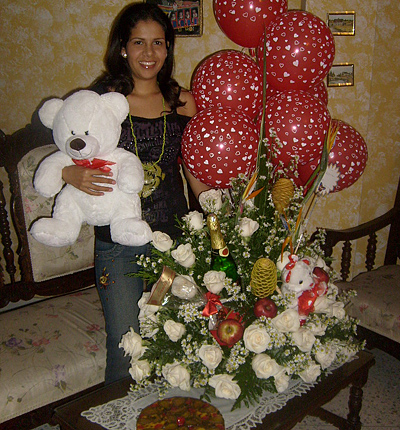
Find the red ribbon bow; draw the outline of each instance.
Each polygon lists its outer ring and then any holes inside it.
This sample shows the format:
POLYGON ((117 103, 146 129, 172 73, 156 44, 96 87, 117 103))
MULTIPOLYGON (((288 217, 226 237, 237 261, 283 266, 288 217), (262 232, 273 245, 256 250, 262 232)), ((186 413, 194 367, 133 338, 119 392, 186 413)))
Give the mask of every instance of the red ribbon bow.
POLYGON ((206 297, 208 301, 205 307, 202 312, 202 315, 208 317, 214 314, 218 313, 219 310, 217 306, 218 305, 222 307, 222 305, 220 301, 220 296, 217 295, 210 292, 206 292, 206 297))
POLYGON ((105 172, 109 172, 111 169, 106 166, 110 165, 114 165, 116 163, 109 161, 95 158, 90 161, 91 160, 85 159, 81 160, 75 159, 72 160, 76 165, 81 166, 92 169, 97 169, 101 170, 105 172))

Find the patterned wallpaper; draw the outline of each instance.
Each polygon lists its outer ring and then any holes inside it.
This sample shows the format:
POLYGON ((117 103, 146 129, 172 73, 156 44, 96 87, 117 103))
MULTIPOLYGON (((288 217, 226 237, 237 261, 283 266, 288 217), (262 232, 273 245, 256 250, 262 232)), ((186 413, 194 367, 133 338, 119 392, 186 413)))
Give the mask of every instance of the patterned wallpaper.
MULTIPOLYGON (((289 8, 298 8, 301 3, 306 3, 307 10, 325 20, 329 11, 356 11, 356 36, 336 36, 336 63, 345 62, 353 63, 355 68, 355 85, 351 87, 329 88, 329 109, 332 117, 344 120, 358 130, 367 142, 369 153, 369 161, 364 174, 358 182, 348 189, 322 198, 318 201, 309 226, 311 232, 316 226, 349 227, 383 213, 392 206, 400 170, 399 106, 400 94, 400 66, 397 60, 400 49, 400 3, 396 0, 306 0, 289 0, 289 8)), ((0 118, 0 128, 8 134, 30 122, 31 115, 45 97, 61 96, 78 87, 86 86, 100 73, 109 28, 114 17, 127 2, 112 0, 86 2, 82 0, 37 0, 30 2, 19 0, 1 0, 0 5, 0 35, 2 42, 0 46, 0 96, 2 103, 2 114, 0 118)), ((182 37, 177 40, 175 77, 184 86, 189 87, 192 73, 197 64, 206 56, 221 49, 243 49, 229 40, 219 29, 214 19, 211 0, 204 0, 203 11, 203 35, 199 37, 182 37)), ((384 247, 385 235, 379 235, 379 247, 384 247)), ((355 273, 359 270, 360 258, 356 253, 357 267, 355 273)))

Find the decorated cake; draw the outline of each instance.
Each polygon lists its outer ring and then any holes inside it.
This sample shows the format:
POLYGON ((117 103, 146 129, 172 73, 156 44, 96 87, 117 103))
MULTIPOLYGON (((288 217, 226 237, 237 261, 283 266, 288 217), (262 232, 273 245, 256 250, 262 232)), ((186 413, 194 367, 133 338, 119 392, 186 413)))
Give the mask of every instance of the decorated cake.
POLYGON ((186 397, 174 397, 160 400, 148 406, 142 410, 137 421, 137 430, 157 429, 180 430, 224 430, 225 428, 223 417, 219 410, 210 404, 198 399, 186 397))

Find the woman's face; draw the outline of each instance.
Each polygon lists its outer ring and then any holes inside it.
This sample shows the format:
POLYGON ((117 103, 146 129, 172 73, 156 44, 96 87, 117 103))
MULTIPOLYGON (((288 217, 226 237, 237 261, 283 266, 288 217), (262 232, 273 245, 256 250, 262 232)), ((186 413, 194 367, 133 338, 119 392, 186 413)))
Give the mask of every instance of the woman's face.
POLYGON ((134 80, 145 80, 157 78, 157 74, 161 69, 167 56, 167 49, 164 30, 160 24, 155 21, 139 21, 135 27, 131 30, 131 34, 126 46, 126 48, 122 48, 121 54, 127 54, 127 58, 134 80))

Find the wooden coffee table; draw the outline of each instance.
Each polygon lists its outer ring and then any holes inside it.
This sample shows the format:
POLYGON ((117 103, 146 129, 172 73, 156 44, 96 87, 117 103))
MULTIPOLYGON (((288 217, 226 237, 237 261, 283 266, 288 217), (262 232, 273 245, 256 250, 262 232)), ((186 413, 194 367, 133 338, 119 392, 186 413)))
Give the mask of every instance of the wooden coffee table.
MULTIPOLYGON (((255 430, 287 430, 293 427, 307 415, 316 416, 342 430, 361 430, 361 424, 359 415, 362 404, 362 388, 367 381, 369 369, 375 364, 375 359, 371 353, 363 351, 358 354, 358 358, 337 369, 303 395, 294 397, 280 410, 267 415, 261 424, 256 426, 255 430), (347 419, 337 416, 321 407, 336 396, 341 390, 350 385, 349 408, 347 419)), ((99 430, 104 427, 93 423, 81 416, 82 412, 115 399, 125 397, 132 382, 132 378, 127 378, 111 384, 56 408, 53 416, 55 423, 60 424, 62 430, 99 430)))

